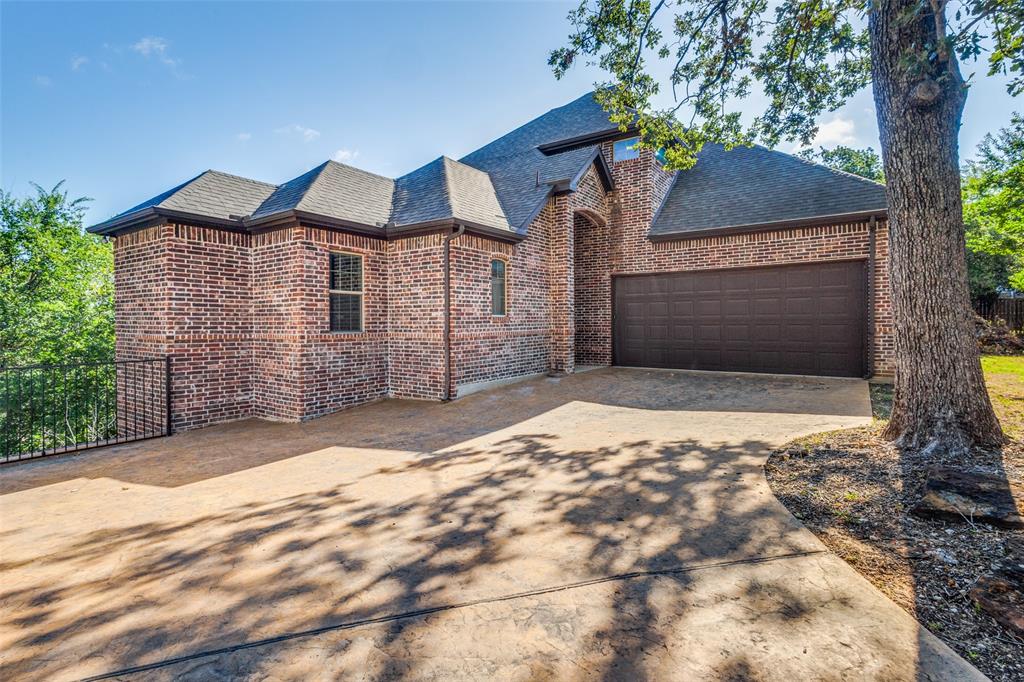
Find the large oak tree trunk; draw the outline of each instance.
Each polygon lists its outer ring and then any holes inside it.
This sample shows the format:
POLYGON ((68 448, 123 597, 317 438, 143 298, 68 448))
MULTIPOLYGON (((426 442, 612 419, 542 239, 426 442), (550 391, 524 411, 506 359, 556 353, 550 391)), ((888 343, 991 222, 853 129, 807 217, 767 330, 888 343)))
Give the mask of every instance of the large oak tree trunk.
POLYGON ((905 447, 938 447, 956 451, 975 445, 995 446, 1005 440, 986 392, 974 332, 967 281, 957 136, 967 92, 954 55, 941 55, 921 72, 908 69, 904 57, 926 45, 936 45, 937 26, 943 26, 930 11, 907 22, 906 18, 917 0, 878 0, 870 14, 873 87, 887 186, 890 234, 890 272, 894 318, 895 390, 893 409, 887 435, 905 447))

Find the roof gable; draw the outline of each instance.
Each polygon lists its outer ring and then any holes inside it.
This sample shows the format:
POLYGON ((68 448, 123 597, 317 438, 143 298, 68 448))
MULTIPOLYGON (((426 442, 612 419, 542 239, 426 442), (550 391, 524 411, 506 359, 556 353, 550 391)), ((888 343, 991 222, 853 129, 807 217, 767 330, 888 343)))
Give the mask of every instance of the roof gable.
POLYGON ((590 92, 562 107, 554 109, 460 159, 462 163, 486 172, 491 178, 500 204, 511 225, 519 232, 524 232, 554 190, 568 189, 600 154, 600 146, 593 144, 551 154, 545 153, 540 147, 561 140, 583 138, 597 133, 618 134, 618 129, 610 122, 606 113, 590 92))

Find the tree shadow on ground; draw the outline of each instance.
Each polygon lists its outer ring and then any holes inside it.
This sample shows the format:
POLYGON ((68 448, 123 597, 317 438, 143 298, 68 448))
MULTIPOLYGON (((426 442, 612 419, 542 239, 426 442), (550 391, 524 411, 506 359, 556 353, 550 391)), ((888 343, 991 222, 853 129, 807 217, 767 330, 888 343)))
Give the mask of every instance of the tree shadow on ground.
MULTIPOLYGON (((759 485, 758 453, 768 444, 754 441, 712 448, 692 440, 660 442, 644 439, 589 449, 570 448, 552 433, 516 434, 485 445, 449 450, 378 468, 359 479, 275 500, 249 503, 171 521, 100 528, 73 538, 42 556, 6 557, 0 570, 16 577, 0 588, 6 676, 12 679, 55 679, 109 671, 281 635, 550 587, 565 582, 809 551, 806 538, 788 516, 756 501, 759 485)), ((642 581, 611 593, 603 619, 585 632, 570 633, 567 643, 602 653, 597 662, 608 678, 644 678, 647 652, 665 646, 664 637, 686 613, 685 607, 668 610, 652 596, 658 585, 642 581)), ((811 608, 779 584, 746 584, 757 599, 779 600, 782 618, 797 618, 811 608)), ((432 626, 428 619, 406 618, 390 622, 374 647, 383 650, 397 640, 419 637, 432 626)), ((392 657, 367 674, 385 679, 417 675, 416 658, 392 657)), ((257 656, 235 672, 255 675, 262 664, 257 656)), ((693 578, 682 571, 669 577, 684 590, 693 578)))
POLYGON ((334 445, 431 453, 513 426, 576 401, 642 410, 791 414, 855 417, 863 416, 864 405, 848 396, 862 388, 859 382, 850 380, 609 368, 560 378, 539 379, 469 396, 452 403, 387 400, 299 424, 292 424, 250 419, 154 440, 23 462, 0 469, 0 495, 82 478, 93 479, 110 478, 139 485, 177 487, 285 460, 334 445))

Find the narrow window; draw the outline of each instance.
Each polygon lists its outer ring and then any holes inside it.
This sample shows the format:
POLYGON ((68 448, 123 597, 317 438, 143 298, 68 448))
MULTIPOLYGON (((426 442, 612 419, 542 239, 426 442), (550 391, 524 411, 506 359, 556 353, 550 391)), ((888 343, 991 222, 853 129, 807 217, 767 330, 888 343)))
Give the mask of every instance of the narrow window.
POLYGON ((363 319, 363 259, 359 255, 344 253, 330 253, 330 278, 329 285, 330 307, 330 332, 362 332, 363 319))
POLYGON ((492 315, 497 316, 506 316, 506 261, 497 258, 491 260, 491 293, 492 315))
POLYGON ((615 141, 613 148, 613 161, 621 161, 639 158, 640 154, 639 148, 635 146, 639 141, 638 137, 615 141))

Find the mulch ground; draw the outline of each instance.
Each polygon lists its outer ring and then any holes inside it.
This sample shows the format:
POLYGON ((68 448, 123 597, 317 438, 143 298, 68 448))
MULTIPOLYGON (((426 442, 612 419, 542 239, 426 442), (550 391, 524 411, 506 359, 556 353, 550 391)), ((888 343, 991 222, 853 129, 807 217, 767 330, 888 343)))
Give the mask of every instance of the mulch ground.
MULTIPOLYGON (((921 519, 908 513, 921 494, 927 471, 934 464, 967 467, 974 471, 1004 474, 1009 480, 1024 481, 1024 443, 1017 439, 1000 452, 975 452, 969 462, 934 456, 927 459, 899 451, 878 435, 885 422, 878 422, 872 427, 820 434, 790 444, 774 453, 766 465, 767 479, 779 500, 835 553, 842 557, 886 595, 916 617, 918 621, 995 681, 1024 680, 1024 640, 1010 633, 973 603, 969 595, 977 580, 1010 560, 1024 564, 1024 532, 975 523, 921 519)), ((885 389, 875 388, 873 398, 884 414, 885 389)))

